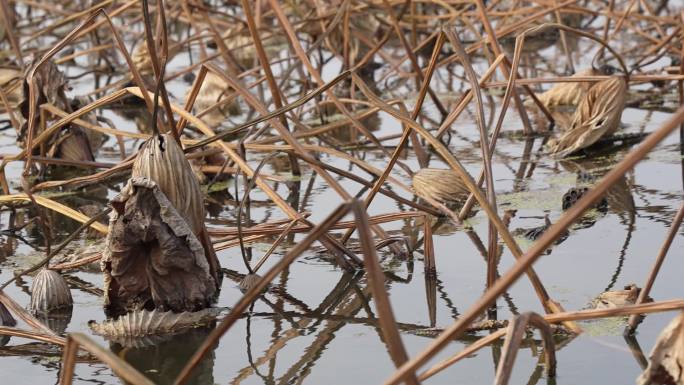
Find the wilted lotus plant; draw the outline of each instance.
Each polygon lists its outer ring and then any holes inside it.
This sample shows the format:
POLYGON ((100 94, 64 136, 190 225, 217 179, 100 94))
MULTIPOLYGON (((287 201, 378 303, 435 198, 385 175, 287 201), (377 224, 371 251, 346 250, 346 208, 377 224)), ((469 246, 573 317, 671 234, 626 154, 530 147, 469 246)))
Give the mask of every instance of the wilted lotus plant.
POLYGON ((134 163, 132 176, 120 194, 111 200, 114 209, 111 214, 108 236, 101 266, 105 274, 105 306, 110 314, 121 314, 130 311, 148 309, 171 310, 177 312, 198 310, 209 306, 219 289, 219 264, 204 225, 204 209, 202 192, 182 149, 170 135, 155 135, 144 143, 134 163))

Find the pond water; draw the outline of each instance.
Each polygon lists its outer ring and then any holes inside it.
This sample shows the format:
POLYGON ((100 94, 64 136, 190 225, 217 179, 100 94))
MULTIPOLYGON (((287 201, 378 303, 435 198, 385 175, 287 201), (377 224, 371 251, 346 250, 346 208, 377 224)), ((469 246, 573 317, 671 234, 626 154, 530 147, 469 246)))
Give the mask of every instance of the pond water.
MULTIPOLYGON (((198 369, 191 382, 199 384, 379 384, 395 370, 380 332, 373 300, 365 275, 345 273, 316 245, 273 281, 269 292, 260 297, 234 325, 198 369)), ((642 286, 682 199, 682 162, 678 135, 673 133, 611 189, 606 210, 591 213, 533 266, 552 297, 567 310, 586 309, 597 294, 633 283, 642 286)), ((487 218, 481 211, 468 220, 471 232, 443 220, 433 226, 437 274, 433 282, 424 272, 422 245, 407 258, 398 258, 383 248, 380 253, 387 289, 408 355, 418 355, 431 341, 433 335, 420 330, 449 327, 485 290, 486 263, 477 243, 487 244, 487 218), (428 298, 434 298, 434 310, 428 306, 428 298)), ((632 145, 565 161, 553 160, 541 151, 543 136, 528 138, 516 134, 523 128, 514 108, 509 109, 492 162, 499 210, 517 210, 510 229, 542 226, 546 213, 553 223, 562 215, 561 196, 576 183, 576 172, 582 170, 600 177, 628 153, 632 145)), ((673 318, 674 312, 648 315, 632 341, 622 337, 625 318, 581 322, 586 332, 576 337, 557 339, 557 378, 545 379, 541 363, 542 344, 537 334, 527 339, 518 355, 511 383, 521 384, 633 383, 642 370, 637 348, 647 355, 663 327, 673 318)), ((92 336, 159 384, 170 383, 210 330, 197 329, 149 348, 124 348, 92 336)), ((61 351, 14 336, 0 351, 2 384, 45 384, 58 382, 61 351)), ((103 280, 98 272, 68 272, 75 305, 65 331, 89 333, 88 320, 105 320, 99 291, 103 280)), ((501 352, 501 341, 484 349, 426 381, 435 384, 491 384, 501 352)), ((44 244, 40 226, 32 222, 17 233, 21 239, 4 235, 0 238, 0 282, 40 259, 32 248, 44 244)), ((303 167, 299 197, 300 211, 309 211, 313 223, 321 222, 342 200, 308 167, 303 167)), ((479 137, 472 106, 453 124, 449 147, 472 175, 480 170, 479 137)), ((681 273, 684 269, 684 230, 679 230, 650 297, 663 300, 681 297, 681 273)), ((240 297, 239 276, 246 273, 238 246, 217 252, 225 274, 217 307, 232 307, 240 297)), ((500 320, 525 311, 544 312, 528 280, 524 276, 496 303, 500 320)), ((227 193, 234 191, 232 178, 208 196, 208 228, 235 227, 235 204, 227 193)), ((101 211, 122 185, 122 178, 102 185, 58 195, 55 199, 72 207, 92 206, 101 211)), ((652 132, 668 119, 669 113, 628 108, 621 117, 625 132, 652 132)), ((121 384, 106 365, 96 362, 77 363, 74 383, 121 384)), ((274 222, 287 217, 257 188, 252 192, 251 223, 274 222)), ((391 236, 406 237, 412 245, 424 235, 422 219, 410 218, 382 225, 391 236)), ((24 207, 0 212, 0 229, 25 224, 36 212, 24 207)), ((368 210, 370 216, 412 209, 379 194, 368 210)), ((351 161, 320 152, 321 161, 370 180, 370 176, 351 161)), ((439 70, 437 92, 446 101, 455 99, 462 84, 458 79, 446 85, 447 71, 439 70)), ((398 134, 402 127, 391 117, 380 112, 375 120, 376 137, 398 134)), ((376 167, 384 169, 388 158, 378 149, 354 149, 353 155, 376 167)), ((23 305, 28 305, 31 276, 7 287, 6 293, 23 305)), ((57 241, 77 228, 77 222, 49 213, 57 241)), ((98 112, 113 121, 118 130, 137 131, 136 122, 108 108, 98 112)), ((459 351, 487 331, 453 341, 431 364, 459 351)), ((173 103, 181 104, 189 84, 178 78, 168 82, 173 103)), ((109 138, 96 160, 104 162, 119 162, 116 141, 109 138)), ((262 268, 264 272, 306 234, 299 234, 282 244, 262 268)), ((14 131, 0 132, 0 153, 17 153, 14 131)), ((92 75, 73 81, 71 95, 93 91, 92 75)), ((7 168, 8 179, 16 192, 23 163, 14 161, 7 168)), ((255 262, 269 247, 272 239, 249 245, 255 262)), ((409 81, 395 92, 412 106, 415 96, 409 81)), ((186 67, 189 59, 185 53, 170 62, 168 74, 186 67)), ((360 184, 337 178, 352 195, 367 193, 360 184)), ((515 260, 505 247, 498 272, 504 273, 515 260)), ((326 80, 338 73, 340 63, 333 60, 323 67, 326 80)), ((265 173, 289 177, 275 161, 264 168, 265 173)), ((414 171, 420 167, 412 151, 402 161, 414 171)), ((424 107, 433 120, 440 117, 429 97, 424 107)), ((410 177, 396 166, 392 176, 410 185, 410 177)), ((388 183, 387 187, 407 199, 417 201, 412 195, 388 183)), ((250 163, 256 166, 264 153, 248 152, 250 163)), ((98 237, 93 231, 75 243, 80 246, 98 237)), ((135 150, 140 141, 125 140, 127 154, 135 150)), ((287 198, 288 185, 278 182, 276 192, 287 198)), ((79 66, 61 66, 69 76, 80 72, 79 66)), ((435 155, 429 167, 446 167, 435 155)), ((357 136, 341 129, 338 140, 357 136)), ((497 113, 501 98, 497 93, 492 100, 497 113)), ((476 61, 476 71, 481 74, 486 67, 476 61)), ((552 47, 544 53, 550 57, 559 51, 552 47)), ((532 243, 519 237, 523 250, 532 243)), ((398 142, 394 139, 383 142, 390 147, 398 142)), ((487 117, 493 104, 485 103, 487 117)), ((588 65, 586 57, 575 66, 588 65)), ((648 84, 633 89, 648 89, 648 84)))

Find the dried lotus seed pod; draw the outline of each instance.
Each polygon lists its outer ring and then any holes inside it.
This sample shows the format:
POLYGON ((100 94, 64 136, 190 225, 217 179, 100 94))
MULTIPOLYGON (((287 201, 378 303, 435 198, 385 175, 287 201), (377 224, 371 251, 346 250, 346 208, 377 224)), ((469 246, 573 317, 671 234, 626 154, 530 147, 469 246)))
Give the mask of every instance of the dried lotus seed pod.
POLYGON ((63 277, 57 272, 44 267, 35 277, 31 289, 31 299, 29 309, 33 314, 42 314, 50 312, 54 310, 70 308, 73 306, 73 300, 68 285, 63 277))

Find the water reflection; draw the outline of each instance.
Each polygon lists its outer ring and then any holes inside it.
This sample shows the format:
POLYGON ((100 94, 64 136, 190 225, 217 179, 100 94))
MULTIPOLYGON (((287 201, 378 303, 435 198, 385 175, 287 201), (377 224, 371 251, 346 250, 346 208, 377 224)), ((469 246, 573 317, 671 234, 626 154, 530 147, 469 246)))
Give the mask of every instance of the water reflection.
MULTIPOLYGON (((139 371, 144 374, 156 384, 172 384, 179 373, 209 334, 213 328, 198 328, 172 337, 168 340, 154 345, 142 347, 124 347, 116 343, 110 344, 110 348, 114 354, 124 359, 139 371)), ((219 345, 218 343, 197 366, 187 383, 199 385, 211 385, 215 383, 213 374, 215 357, 214 351, 219 345)))

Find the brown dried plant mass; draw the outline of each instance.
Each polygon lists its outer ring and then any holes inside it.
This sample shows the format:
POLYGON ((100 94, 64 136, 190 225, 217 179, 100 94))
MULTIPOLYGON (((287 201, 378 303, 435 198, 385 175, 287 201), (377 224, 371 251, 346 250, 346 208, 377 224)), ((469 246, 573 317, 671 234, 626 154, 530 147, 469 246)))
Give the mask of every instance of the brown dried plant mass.
MULTIPOLYGON (((623 175, 683 120, 682 112, 659 128, 600 181, 581 195, 567 211, 531 234, 537 241, 524 253, 507 230, 514 220, 498 214, 490 157, 519 160, 496 145, 510 100, 517 107, 526 136, 536 134, 527 118, 517 95, 529 84, 555 81, 543 78, 560 73, 558 66, 542 67, 535 50, 565 43, 556 27, 530 40, 520 52, 531 56, 512 63, 500 51, 511 46, 512 36, 540 22, 578 18, 572 27, 586 30, 593 43, 611 51, 617 37, 628 32, 672 56, 681 56, 681 47, 665 38, 680 22, 672 15, 650 10, 629 13, 621 4, 588 8, 576 2, 515 4, 454 1, 405 2, 340 0, 327 10, 320 1, 260 1, 261 8, 246 12, 253 1, 229 2, 150 2, 153 18, 168 12, 167 26, 181 44, 169 39, 168 60, 188 52, 192 65, 174 60, 163 81, 170 86, 182 75, 209 70, 202 86, 197 83, 171 101, 161 92, 160 130, 176 129, 181 139, 207 140, 186 155, 173 135, 155 135, 144 143, 135 160, 128 159, 90 176, 36 185, 37 190, 109 182, 112 175, 124 175, 132 168, 132 178, 115 200, 103 263, 107 304, 112 314, 126 314, 108 333, 124 335, 127 324, 141 326, 128 332, 150 332, 155 317, 202 316, 217 294, 221 273, 205 223, 204 197, 186 158, 205 151, 231 158, 215 167, 248 175, 267 197, 247 203, 258 210, 278 206, 289 218, 272 222, 226 228, 223 222, 212 229, 212 236, 227 236, 221 247, 237 246, 237 233, 247 242, 277 238, 272 247, 296 232, 310 234, 270 267, 251 277, 236 305, 194 355, 175 383, 182 384, 202 359, 284 269, 316 241, 337 252, 339 266, 355 259, 369 279, 363 294, 372 297, 377 316, 374 321, 398 371, 385 383, 418 383, 417 369, 462 334, 526 272, 551 322, 681 309, 682 301, 630 306, 635 290, 607 292, 600 297, 615 304, 599 310, 566 312, 549 296, 532 264, 606 193, 612 211, 633 211, 635 206, 623 175), (488 245, 473 231, 467 232, 487 262, 487 290, 477 302, 443 330, 423 352, 408 356, 388 297, 387 278, 373 248, 395 242, 377 226, 390 220, 383 216, 368 218, 366 211, 378 193, 415 211, 384 214, 394 220, 422 219, 424 267, 439 275, 443 270, 436 263, 429 212, 460 228, 476 201, 490 222, 488 245), (279 175, 274 188, 252 170, 253 152, 287 152, 289 170, 311 170, 345 199, 352 196, 338 179, 358 182, 370 189, 361 201, 344 202, 318 226, 305 219, 310 213, 280 195, 293 178, 279 175), (463 158, 478 156, 476 140, 447 146, 446 137, 462 130, 457 123, 462 111, 476 110, 482 175, 474 181, 466 171, 478 161, 462 166, 463 158), (484 109, 480 88, 502 87, 492 82, 504 80, 507 98, 494 131, 480 114, 484 109), (383 118, 401 123, 403 132, 375 131, 358 122, 359 107, 383 112, 383 118), (339 110, 340 124, 356 131, 340 142, 325 124, 326 113, 339 110), (371 174, 370 181, 316 157, 320 154, 341 157, 371 174), (210 127, 226 128, 245 117, 233 137, 257 127, 241 149, 224 131, 216 135, 210 127), (509 271, 497 271, 502 239, 517 261, 509 271), (331 61, 344 63, 335 82, 325 83, 331 61), (401 173, 396 164, 413 177, 413 191, 394 176, 401 173), (452 87, 462 80, 462 68, 467 67, 470 92, 452 87), (363 262, 347 241, 353 232, 359 237, 363 262), (462 203, 470 193, 470 202, 457 214, 440 203, 462 203), (217 105, 234 93, 246 111, 229 111, 239 103, 217 105), (451 169, 429 168, 435 151, 451 169), (595 25, 585 28, 587 14, 605 25, 603 38, 595 25), (392 160, 365 158, 365 151, 383 153, 392 160), (454 110, 445 99, 452 93, 462 97, 454 110), (435 113, 422 105, 427 94, 439 111, 435 113), (404 138, 394 153, 389 148, 399 134, 404 138), (331 230, 347 229, 347 237, 332 237, 331 230), (354 222, 339 222, 350 210, 355 214, 354 222), (389 187, 403 189, 408 198, 392 192, 389 187), (186 119, 173 127, 174 113, 186 119), (489 64, 487 74, 471 73, 489 64), (487 178, 487 193, 479 190, 487 178), (259 35, 265 46, 256 47, 259 35), (462 38, 463 48, 453 53, 462 38)), ((61 63, 76 66, 79 54, 121 62, 111 37, 119 34, 139 40, 132 58, 118 45, 130 66, 116 74, 122 81, 86 87, 102 108, 122 94, 142 95, 147 109, 152 110, 152 92, 143 94, 139 72, 148 78, 156 64, 141 36, 142 26, 125 22, 142 19, 158 43, 167 31, 142 18, 138 2, 101 5, 60 18, 51 14, 36 34, 58 38, 100 6, 116 21, 110 29, 101 12, 95 24, 84 24, 72 42, 75 57, 61 63), (115 88, 133 78, 135 85, 123 90, 115 88)), ((601 82, 563 82, 540 96, 540 109, 569 105, 578 107, 551 151, 561 158, 584 149, 617 129, 626 98, 627 80, 618 76, 601 82)), ((100 358, 127 382, 148 384, 140 373, 77 332, 63 339, 22 313, 34 330, 2 329, 8 333, 65 345, 61 382, 68 385, 79 346, 100 358)), ((95 141, 72 122, 42 144, 40 156, 92 161, 95 141)), ((39 106, 47 102, 67 114, 77 109, 64 95, 65 79, 50 59, 37 72, 39 106)), ((9 44, 21 60, 21 47, 40 55, 51 47, 37 47, 28 38, 34 25, 29 18, 6 32, 9 44)), ((146 139, 152 125, 145 118, 138 134, 113 126, 108 130, 126 150, 124 138, 146 139)), ((477 341, 439 368, 445 368, 501 337, 503 329, 477 341)), ((628 81, 679 81, 678 75, 637 74, 628 81)), ((89 219, 75 216, 46 198, 36 195, 37 203, 81 221, 89 219)), ((640 53, 619 49, 609 60, 632 63, 640 53)), ((14 103, 17 88, 0 79, 0 84, 14 103)), ((530 163, 526 153, 519 180, 531 177, 530 163)), ((34 129, 49 128, 55 118, 49 114, 34 129)), ((29 2, 36 9, 54 10, 52 3, 29 2)), ((212 204, 224 211, 229 205, 211 196, 212 204)), ((18 194, 3 201, 34 200, 26 195, 18 194)), ((574 76, 603 75, 590 68, 574 76)), ((81 116, 94 129, 100 121, 81 116)), ((177 321, 160 328, 173 333, 177 321)), ((285 293, 271 290, 268 294, 287 299, 285 293)), ((15 315, 22 307, 7 305, 15 315)), ((426 289, 437 285, 426 280, 426 289)), ((507 355, 519 349, 515 343, 507 355)))
POLYGON ((114 211, 111 218, 107 245, 103 254, 102 266, 105 276, 105 304, 110 314, 117 315, 136 310, 195 311, 209 307, 218 288, 205 256, 205 250, 182 216, 160 190, 154 182, 145 178, 135 177, 130 180, 122 193, 113 200, 114 211))
POLYGON ((606 80, 597 83, 591 87, 581 100, 573 116, 570 127, 557 139, 549 143, 549 151, 556 156, 563 157, 590 146, 601 138, 612 134, 618 129, 627 98, 627 83, 625 78, 621 76, 614 76, 606 80))

